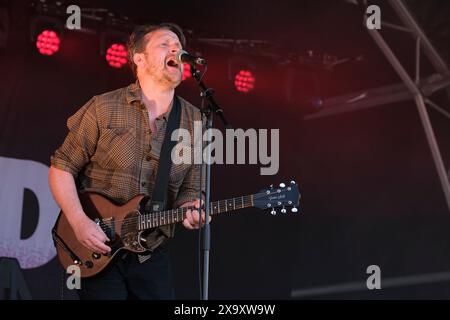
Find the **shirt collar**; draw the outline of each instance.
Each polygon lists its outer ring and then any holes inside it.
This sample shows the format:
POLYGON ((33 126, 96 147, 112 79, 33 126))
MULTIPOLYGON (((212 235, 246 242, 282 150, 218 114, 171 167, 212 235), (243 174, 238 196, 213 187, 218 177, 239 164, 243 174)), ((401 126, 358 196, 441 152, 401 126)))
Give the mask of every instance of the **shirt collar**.
MULTIPOLYGON (((140 87, 138 79, 137 81, 131 84, 127 87, 125 97, 126 95, 127 104, 132 105, 134 101, 138 101, 142 104, 143 104, 142 99, 142 91, 140 87)), ((167 121, 171 110, 173 105, 174 100, 173 98, 171 102, 167 111, 159 117, 156 119, 162 118, 167 121)))
POLYGON ((127 102, 130 106, 134 101, 141 101, 142 103, 141 94, 141 89, 138 80, 136 80, 136 82, 131 84, 126 88, 126 92, 125 94, 127 102))

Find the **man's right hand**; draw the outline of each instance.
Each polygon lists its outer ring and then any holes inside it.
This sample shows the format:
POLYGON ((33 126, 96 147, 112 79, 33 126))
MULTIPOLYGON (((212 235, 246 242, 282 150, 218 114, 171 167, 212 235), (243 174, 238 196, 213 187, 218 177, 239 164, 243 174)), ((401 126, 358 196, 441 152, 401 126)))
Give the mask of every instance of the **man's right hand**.
POLYGON ((72 226, 78 241, 86 247, 94 252, 99 253, 105 254, 111 251, 111 248, 104 243, 110 241, 99 225, 98 225, 84 214, 84 217, 80 218, 75 222, 74 222, 72 226))

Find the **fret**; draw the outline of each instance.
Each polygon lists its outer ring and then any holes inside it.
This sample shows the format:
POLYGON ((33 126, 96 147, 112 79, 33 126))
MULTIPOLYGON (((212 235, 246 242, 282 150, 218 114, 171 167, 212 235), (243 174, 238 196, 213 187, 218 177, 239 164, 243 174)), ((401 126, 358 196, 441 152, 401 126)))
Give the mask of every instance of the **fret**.
POLYGON ((242 204, 241 208, 244 208, 244 196, 242 196, 241 199, 241 206, 242 204))
POLYGON ((228 209, 227 201, 225 198, 224 203, 224 208, 225 208, 224 212, 226 212, 228 209))
MULTIPOLYGON (((227 202, 228 206, 227 207, 227 211, 233 211, 233 203, 232 205, 231 200, 228 200, 227 202), (229 201, 231 202, 228 202, 229 201)), ((234 200, 233 198, 232 200, 234 200)))
POLYGON ((218 213, 217 208, 217 202, 213 202, 212 207, 211 205, 212 209, 213 214, 214 213, 218 213))
POLYGON ((185 216, 185 212, 184 208, 180 208, 177 212, 177 216, 178 214, 179 216, 180 221, 184 220, 185 216))
POLYGON ((235 202, 235 198, 233 198, 233 210, 236 210, 235 202))

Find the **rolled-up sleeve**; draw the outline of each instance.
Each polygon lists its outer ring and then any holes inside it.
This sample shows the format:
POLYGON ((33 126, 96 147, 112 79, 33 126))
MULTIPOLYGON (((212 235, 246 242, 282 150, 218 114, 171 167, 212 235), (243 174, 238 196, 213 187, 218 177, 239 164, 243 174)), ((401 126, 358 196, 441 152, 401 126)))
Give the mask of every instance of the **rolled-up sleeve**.
MULTIPOLYGON (((176 208, 180 206, 186 202, 192 201, 199 198, 200 194, 200 184, 199 186, 200 178, 200 170, 203 165, 197 165, 193 164, 189 169, 186 175, 180 188, 175 202, 173 207, 176 208)), ((202 194, 204 199, 205 188, 206 166, 203 166, 202 179, 202 194)))
POLYGON ((96 108, 95 97, 89 101, 73 115, 68 119, 67 124, 69 132, 63 143, 54 153, 51 157, 51 165, 54 167, 68 172, 75 176, 77 176, 80 171, 90 160, 95 151, 99 135, 99 130, 96 112, 96 108))

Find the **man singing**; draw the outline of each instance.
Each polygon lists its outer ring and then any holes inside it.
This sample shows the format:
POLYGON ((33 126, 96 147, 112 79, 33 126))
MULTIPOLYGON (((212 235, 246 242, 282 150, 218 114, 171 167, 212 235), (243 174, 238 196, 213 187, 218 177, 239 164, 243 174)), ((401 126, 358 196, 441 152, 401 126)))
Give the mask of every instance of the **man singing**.
MULTIPOLYGON (((129 60, 137 81, 129 86, 93 97, 85 105, 69 118, 67 123, 69 132, 63 143, 52 156, 49 174, 49 182, 52 194, 72 227, 79 242, 91 251, 104 254, 112 250, 106 243, 109 239, 99 226, 85 215, 77 194, 78 190, 97 192, 119 203, 124 203, 139 194, 152 195, 167 123, 175 98, 174 90, 181 83, 183 68, 176 58, 176 53, 185 46, 185 38, 182 31, 177 25, 165 23, 158 25, 147 25, 136 28, 129 40, 129 60)), ((81 299, 173 299, 173 290, 170 279, 167 244, 174 234, 174 224, 158 228, 148 236, 146 243, 151 249, 150 256, 123 251, 110 267, 91 278, 83 278, 79 295, 81 299)), ((201 166, 192 164, 172 164, 167 191, 167 208, 175 208, 183 206, 199 206, 199 182, 201 166)), ((186 129, 193 134, 194 121, 201 121, 200 111, 182 98, 178 97, 181 109, 180 128, 186 129)), ((200 222, 198 210, 188 211, 182 225, 189 229, 199 228, 200 222)))

